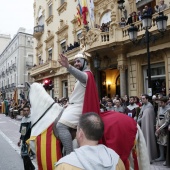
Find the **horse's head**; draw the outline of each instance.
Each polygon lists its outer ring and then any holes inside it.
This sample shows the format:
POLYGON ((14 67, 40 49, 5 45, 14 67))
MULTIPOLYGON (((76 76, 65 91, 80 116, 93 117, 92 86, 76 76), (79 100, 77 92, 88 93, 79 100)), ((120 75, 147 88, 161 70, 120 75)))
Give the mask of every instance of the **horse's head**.
POLYGON ((38 83, 34 82, 36 83, 31 84, 31 85, 28 83, 26 83, 26 85, 29 89, 29 94, 28 96, 30 101, 31 107, 31 113, 33 120, 32 118, 33 122, 34 122, 43 114, 54 101, 51 96, 47 93, 42 84, 38 83))

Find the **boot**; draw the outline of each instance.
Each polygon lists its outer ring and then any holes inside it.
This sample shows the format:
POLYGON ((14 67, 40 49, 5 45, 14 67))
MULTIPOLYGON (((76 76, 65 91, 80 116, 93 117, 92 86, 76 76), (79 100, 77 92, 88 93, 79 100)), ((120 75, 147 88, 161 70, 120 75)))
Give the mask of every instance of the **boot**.
POLYGON ((154 160, 157 161, 164 161, 165 159, 164 153, 165 155, 164 150, 164 146, 163 145, 159 145, 160 157, 154 160))

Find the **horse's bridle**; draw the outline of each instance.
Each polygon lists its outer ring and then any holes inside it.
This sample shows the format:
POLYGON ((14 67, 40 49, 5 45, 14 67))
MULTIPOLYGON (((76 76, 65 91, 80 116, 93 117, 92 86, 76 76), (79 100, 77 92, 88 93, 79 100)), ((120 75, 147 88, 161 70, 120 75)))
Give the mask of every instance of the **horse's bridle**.
POLYGON ((47 109, 41 116, 31 127, 31 129, 39 122, 48 111, 55 103, 54 101, 47 109))

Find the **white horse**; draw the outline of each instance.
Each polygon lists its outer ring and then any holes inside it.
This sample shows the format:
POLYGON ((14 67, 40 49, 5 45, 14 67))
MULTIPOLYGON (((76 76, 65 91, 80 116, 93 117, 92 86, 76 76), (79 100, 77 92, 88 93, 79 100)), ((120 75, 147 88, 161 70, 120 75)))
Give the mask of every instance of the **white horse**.
POLYGON ((29 88, 29 98, 31 106, 31 118, 32 130, 31 128, 30 146, 31 148, 35 154, 39 156, 37 158, 38 168, 39 170, 43 170, 48 169, 46 170, 51 170, 54 168, 53 166, 56 161, 61 157, 61 155, 59 151, 57 151, 57 147, 60 145, 54 140, 56 139, 53 133, 52 128, 48 128, 53 124, 54 120, 58 117, 63 108, 58 103, 54 103, 54 101, 51 97, 45 90, 42 84, 38 83, 33 83, 32 85, 26 84, 29 88), (51 142, 51 147, 49 143, 49 142, 51 142))
MULTIPOLYGON (((54 103, 54 101, 51 97, 45 90, 42 85, 42 84, 37 83, 33 83, 30 87, 29 93, 29 97, 31 105, 31 115, 32 123, 33 129, 32 127, 30 142, 31 149, 36 153, 37 153, 38 147, 40 150, 40 146, 46 150, 50 150, 51 146, 56 144, 54 142, 52 143, 51 139, 53 138, 54 140, 54 135, 51 131, 52 130, 51 126, 55 120, 59 115, 63 108, 57 103, 54 103), (49 139, 46 136, 47 136, 46 130, 48 132, 50 128, 50 134, 53 136, 49 139), (40 138, 45 140, 45 142, 40 141, 42 142, 37 143, 38 139, 40 138), (45 145, 50 142, 51 142, 51 144, 50 148, 48 149, 49 146, 45 145), (47 138, 46 140, 45 137, 47 138), (35 146, 37 147, 36 149, 35 146)), ((139 170, 148 170, 150 169, 150 165, 146 147, 146 144, 141 130, 139 126, 137 126, 136 142, 137 152, 137 157, 139 168, 139 170)), ((41 152, 40 157, 42 158, 37 158, 38 166, 39 166, 39 170, 44 170, 46 169, 51 170, 55 167, 49 169, 49 166, 55 162, 60 158, 59 153, 57 156, 57 160, 55 160, 55 158, 50 157, 49 154, 42 154, 41 152), (54 159, 50 162, 46 161, 48 159, 54 159), (45 163, 42 161, 45 160, 45 163), (38 162, 40 161, 41 163, 38 162)), ((131 166, 130 170, 133 170, 133 159, 131 155, 131 153, 129 153, 129 158, 131 166)), ((56 149, 55 145, 55 149, 51 149, 51 153, 53 150, 53 154, 55 154, 55 152, 60 152, 56 149)), ((123 132, 126 133, 126 131, 123 132)))

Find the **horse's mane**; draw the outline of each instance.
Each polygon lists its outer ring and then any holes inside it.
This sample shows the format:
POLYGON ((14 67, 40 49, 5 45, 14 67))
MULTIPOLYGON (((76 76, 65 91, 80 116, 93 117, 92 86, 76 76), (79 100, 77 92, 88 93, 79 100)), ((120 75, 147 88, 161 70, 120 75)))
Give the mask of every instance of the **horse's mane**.
POLYGON ((33 83, 31 86, 29 94, 29 97, 31 105, 31 112, 33 119, 32 119, 34 123, 34 120, 38 120, 36 119, 39 118, 48 108, 54 101, 51 97, 45 90, 42 85, 43 84, 37 83, 33 83), (36 114, 35 112, 36 110, 36 114))

